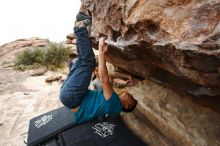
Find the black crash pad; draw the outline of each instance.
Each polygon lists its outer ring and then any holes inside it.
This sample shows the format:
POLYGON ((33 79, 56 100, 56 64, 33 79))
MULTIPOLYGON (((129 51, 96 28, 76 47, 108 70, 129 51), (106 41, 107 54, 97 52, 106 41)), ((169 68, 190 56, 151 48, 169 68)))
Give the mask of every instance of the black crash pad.
MULTIPOLYGON (((65 107, 62 107, 44 114, 34 118, 30 120, 29 127, 29 129, 27 143, 28 146, 34 146, 39 144, 49 139, 54 137, 65 130, 69 128, 73 127, 74 123, 73 122, 73 114, 70 110, 65 107)), ((54 141, 53 143, 52 141, 51 146, 55 145, 54 141)))
POLYGON ((43 146, 59 146, 55 139, 53 139, 47 142, 44 142, 46 143, 41 145, 43 146))
POLYGON ((64 132, 59 135, 59 139, 61 146, 146 146, 146 144, 130 131, 122 121, 119 116, 115 116, 113 117, 109 117, 104 121, 96 120, 85 123, 74 127, 64 132))
POLYGON ((79 125, 74 126, 73 119, 73 114, 68 108, 63 107, 58 109, 57 109, 37 117, 30 120, 28 136, 27 145, 30 146, 108 146, 146 146, 138 137, 131 132, 123 122, 119 116, 121 115, 104 117, 100 117, 92 121, 87 122, 79 125))

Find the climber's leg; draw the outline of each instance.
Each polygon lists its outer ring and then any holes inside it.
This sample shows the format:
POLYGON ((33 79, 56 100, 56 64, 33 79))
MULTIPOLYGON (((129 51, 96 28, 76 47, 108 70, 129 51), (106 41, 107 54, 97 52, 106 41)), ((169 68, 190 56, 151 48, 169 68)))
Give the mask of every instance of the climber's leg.
POLYGON ((79 106, 83 98, 88 90, 88 86, 89 86, 91 80, 91 76, 94 69, 96 63, 95 56, 92 49, 91 42, 89 38, 88 32, 86 27, 82 26, 82 27, 77 28, 74 30, 76 35, 77 40, 76 44, 78 52, 80 52, 80 54, 77 59, 76 63, 71 68, 66 80, 61 88, 60 95, 60 99, 62 103, 70 109, 75 108, 79 106))

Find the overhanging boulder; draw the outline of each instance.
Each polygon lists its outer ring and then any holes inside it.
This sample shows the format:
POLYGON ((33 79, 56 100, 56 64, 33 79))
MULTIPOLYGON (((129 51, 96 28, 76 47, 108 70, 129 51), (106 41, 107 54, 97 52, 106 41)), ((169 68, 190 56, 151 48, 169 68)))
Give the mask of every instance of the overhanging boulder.
POLYGON ((213 105, 214 109, 220 111, 218 108, 220 96, 220 9, 220 2, 211 0, 204 1, 180 0, 177 1, 171 0, 98 0, 82 0, 81 10, 92 16, 93 19, 91 36, 93 41, 94 47, 97 47, 97 41, 100 36, 106 36, 109 47, 107 55, 107 60, 111 63, 133 74, 146 79, 150 79, 184 94, 190 95, 194 99, 204 99, 202 103, 206 105, 214 101, 217 105, 213 105))

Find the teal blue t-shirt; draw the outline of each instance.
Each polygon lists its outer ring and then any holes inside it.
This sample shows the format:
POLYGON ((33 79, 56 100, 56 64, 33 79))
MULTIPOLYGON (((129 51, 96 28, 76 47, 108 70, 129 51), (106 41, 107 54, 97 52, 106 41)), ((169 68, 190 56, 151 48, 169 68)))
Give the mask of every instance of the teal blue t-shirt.
POLYGON ((105 100, 105 98, 103 94, 103 90, 89 90, 83 99, 80 105, 80 107, 78 111, 74 113, 74 120, 75 124, 79 124, 93 119, 99 116, 103 116, 107 114, 110 115, 115 115, 120 113, 122 109, 122 107, 121 102, 118 95, 113 91, 111 98, 109 100, 105 100))

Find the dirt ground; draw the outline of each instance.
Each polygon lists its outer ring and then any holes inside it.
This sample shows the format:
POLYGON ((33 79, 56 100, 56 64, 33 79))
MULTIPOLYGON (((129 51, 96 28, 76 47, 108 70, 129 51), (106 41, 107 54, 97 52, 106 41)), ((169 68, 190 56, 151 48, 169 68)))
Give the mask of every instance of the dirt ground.
POLYGON ((0 146, 25 146, 25 142, 27 138, 27 136, 29 121, 32 118, 39 115, 62 106, 59 100, 59 89, 61 85, 61 82, 54 82, 51 84, 46 83, 45 80, 46 77, 59 74, 54 72, 48 72, 44 75, 35 77, 30 75, 32 71, 20 72, 13 71, 13 67, 0 66, 0 132, 0 146))

